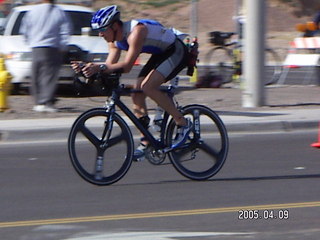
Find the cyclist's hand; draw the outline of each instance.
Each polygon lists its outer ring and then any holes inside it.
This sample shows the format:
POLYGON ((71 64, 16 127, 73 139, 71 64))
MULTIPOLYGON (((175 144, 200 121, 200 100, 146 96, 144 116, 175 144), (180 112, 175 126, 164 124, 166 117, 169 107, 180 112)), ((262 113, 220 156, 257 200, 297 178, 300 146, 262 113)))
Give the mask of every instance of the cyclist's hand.
POLYGON ((81 61, 71 61, 71 66, 72 68, 76 73, 80 73, 85 65, 85 63, 81 61))
POLYGON ((89 77, 95 74, 96 73, 98 73, 100 69, 99 70, 99 65, 91 63, 87 63, 89 64, 86 64, 84 68, 82 68, 82 70, 83 74, 87 77, 89 77))

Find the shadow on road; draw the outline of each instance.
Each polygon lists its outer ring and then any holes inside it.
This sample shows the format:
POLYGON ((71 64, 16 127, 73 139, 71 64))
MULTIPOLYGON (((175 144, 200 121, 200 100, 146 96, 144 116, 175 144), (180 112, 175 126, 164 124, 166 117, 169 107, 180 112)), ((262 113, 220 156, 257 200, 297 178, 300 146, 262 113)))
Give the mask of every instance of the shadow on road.
POLYGON ((118 183, 112 186, 116 187, 133 186, 154 185, 166 184, 187 183, 192 183, 199 182, 197 183, 206 182, 222 182, 243 181, 259 181, 274 180, 278 180, 299 179, 307 179, 320 178, 320 174, 306 174, 304 175, 292 175, 276 176, 272 176, 252 177, 246 177, 226 178, 215 178, 203 181, 193 181, 188 179, 174 180, 170 180, 154 182, 133 183, 126 183, 124 184, 118 183))

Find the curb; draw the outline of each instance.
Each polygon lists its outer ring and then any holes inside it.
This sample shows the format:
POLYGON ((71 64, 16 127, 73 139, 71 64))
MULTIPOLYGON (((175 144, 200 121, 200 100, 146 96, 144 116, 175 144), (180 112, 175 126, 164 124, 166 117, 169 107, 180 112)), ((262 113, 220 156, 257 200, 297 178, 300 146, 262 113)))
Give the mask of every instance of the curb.
MULTIPOLYGON (((225 123, 228 133, 236 133, 255 132, 253 133, 279 131, 286 132, 302 130, 309 130, 313 129, 316 131, 319 125, 318 121, 271 121, 265 122, 261 122, 235 123, 225 123)), ((9 142, 17 142, 40 141, 65 140, 67 141, 69 133, 71 126, 62 126, 64 127, 48 128, 50 129, 44 128, 36 129, 26 128, 18 130, 0 130, 0 143, 9 142)), ((138 130, 131 128, 133 135, 138 134, 138 130)), ((128 126, 132 126, 131 122, 128 126)))
POLYGON ((242 123, 236 124, 238 123, 226 124, 226 127, 228 131, 229 132, 264 132, 281 131, 286 132, 302 130, 306 130, 317 129, 318 125, 318 121, 275 121, 271 122, 264 122, 242 123))

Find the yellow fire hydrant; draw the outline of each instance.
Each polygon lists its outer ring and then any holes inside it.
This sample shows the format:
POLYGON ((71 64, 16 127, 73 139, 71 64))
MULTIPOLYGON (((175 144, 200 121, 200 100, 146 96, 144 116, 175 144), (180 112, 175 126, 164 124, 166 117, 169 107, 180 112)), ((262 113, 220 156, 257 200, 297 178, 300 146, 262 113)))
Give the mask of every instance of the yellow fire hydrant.
POLYGON ((8 106, 7 99, 8 95, 10 94, 11 88, 11 81, 12 77, 10 73, 7 71, 5 66, 4 59, 2 58, 0 58, 0 112, 2 112, 9 108, 8 106))

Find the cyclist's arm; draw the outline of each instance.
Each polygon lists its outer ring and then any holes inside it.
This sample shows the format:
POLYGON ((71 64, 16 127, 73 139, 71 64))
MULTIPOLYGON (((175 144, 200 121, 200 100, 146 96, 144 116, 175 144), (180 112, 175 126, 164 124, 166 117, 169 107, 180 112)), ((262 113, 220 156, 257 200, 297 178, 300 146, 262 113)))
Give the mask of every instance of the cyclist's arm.
POLYGON ((143 25, 137 25, 130 34, 127 40, 128 42, 129 48, 127 53, 123 61, 115 63, 114 61, 111 61, 116 59, 116 57, 120 57, 120 52, 118 56, 116 52, 120 51, 119 49, 115 50, 116 46, 115 47, 114 43, 109 44, 109 47, 111 47, 110 51, 111 55, 109 60, 109 56, 106 63, 107 64, 107 68, 106 73, 118 72, 119 71, 125 73, 129 73, 132 68, 136 60, 140 54, 147 34, 147 28, 143 25))
MULTIPOLYGON (((123 61, 119 62, 118 61, 120 57, 121 50, 116 47, 114 43, 109 43, 109 54, 106 63, 107 68, 103 72, 108 74, 116 72, 119 73, 129 73, 132 68, 136 60, 140 54, 147 34, 147 28, 143 25, 137 25, 130 34, 127 40, 129 47, 128 51, 123 61)), ((100 72, 99 64, 88 63, 81 71, 88 77, 95 73, 100 72)))
POLYGON ((121 54, 121 50, 117 48, 113 42, 109 42, 111 43, 108 43, 109 49, 109 53, 105 63, 106 63, 107 67, 109 65, 111 65, 118 62, 120 58, 121 54))

